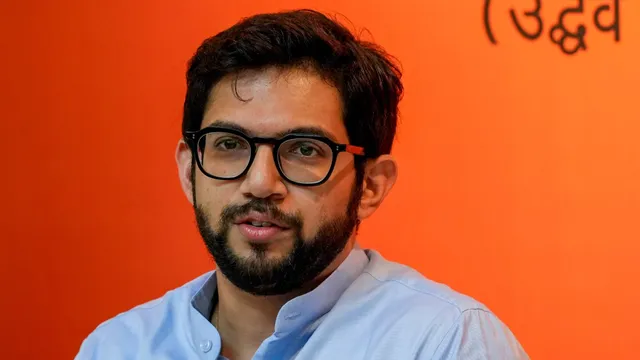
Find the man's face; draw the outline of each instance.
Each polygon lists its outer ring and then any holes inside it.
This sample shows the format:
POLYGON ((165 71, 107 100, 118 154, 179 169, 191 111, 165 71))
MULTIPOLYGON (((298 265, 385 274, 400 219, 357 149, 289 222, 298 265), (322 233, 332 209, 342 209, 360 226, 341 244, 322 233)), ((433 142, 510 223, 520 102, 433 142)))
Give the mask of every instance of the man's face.
MULTIPOLYGON (((281 177, 274 162, 272 145, 260 144, 247 174, 235 180, 218 180, 207 177, 196 168, 194 180, 194 203, 199 230, 220 271, 235 285, 245 291, 258 295, 272 295, 288 293, 311 281, 323 272, 341 254, 350 249, 349 243, 357 220, 357 210, 361 192, 361 184, 357 184, 353 155, 340 153, 328 182, 315 186, 305 187, 292 184, 281 177)), ((285 70, 268 69, 263 71, 241 73, 236 86, 238 96, 234 96, 233 77, 224 78, 212 89, 201 127, 228 126, 245 129, 248 136, 269 137, 299 128, 316 128, 330 135, 332 140, 338 143, 349 143, 342 116, 342 106, 338 91, 312 72, 297 69, 285 70)))

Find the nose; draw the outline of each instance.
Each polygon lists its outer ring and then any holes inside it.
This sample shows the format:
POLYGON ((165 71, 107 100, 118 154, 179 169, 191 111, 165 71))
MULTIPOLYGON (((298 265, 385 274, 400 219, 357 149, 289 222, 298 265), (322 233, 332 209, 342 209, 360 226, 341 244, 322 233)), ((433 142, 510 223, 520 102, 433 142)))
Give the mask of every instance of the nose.
POLYGON ((287 189, 279 173, 274 160, 272 146, 268 145, 258 145, 254 159, 241 185, 241 190, 245 196, 259 198, 273 198, 277 199, 282 198, 286 195, 287 189))

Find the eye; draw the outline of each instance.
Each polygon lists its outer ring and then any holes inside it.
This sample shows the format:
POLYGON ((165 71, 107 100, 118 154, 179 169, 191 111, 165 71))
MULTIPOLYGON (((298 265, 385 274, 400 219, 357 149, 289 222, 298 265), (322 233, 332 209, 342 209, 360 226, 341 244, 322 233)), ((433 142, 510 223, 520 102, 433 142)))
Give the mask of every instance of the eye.
POLYGON ((303 157, 311 157, 321 155, 321 149, 320 151, 317 147, 310 143, 306 142, 300 142, 291 147, 290 152, 303 157))
POLYGON ((317 151, 317 150, 310 146, 303 145, 298 148, 298 149, 301 155, 306 156, 310 156, 314 155, 317 151))
POLYGON ((227 137, 225 138, 218 139, 218 140, 215 144, 215 148, 219 150, 225 151, 229 151, 239 149, 243 149, 245 144, 242 140, 235 138, 227 137))

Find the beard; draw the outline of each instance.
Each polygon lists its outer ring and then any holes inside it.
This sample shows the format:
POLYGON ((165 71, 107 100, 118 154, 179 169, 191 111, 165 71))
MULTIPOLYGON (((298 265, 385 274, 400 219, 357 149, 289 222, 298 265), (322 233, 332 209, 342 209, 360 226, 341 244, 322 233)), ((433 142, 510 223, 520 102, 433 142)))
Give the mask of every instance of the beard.
POLYGON ((227 205, 223 210, 219 220, 214 228, 205 210, 199 205, 194 206, 198 229, 210 254, 214 259, 219 270, 237 287, 248 293, 260 296, 279 295, 288 293, 300 288, 320 275, 336 258, 344 249, 354 230, 357 230, 359 223, 357 212, 362 193, 361 182, 357 182, 351 193, 346 213, 321 222, 315 234, 310 239, 305 239, 302 234, 304 220, 299 213, 293 214, 283 213, 271 200, 255 198, 242 205, 227 205), (268 244, 250 244, 252 255, 245 258, 238 256, 231 247, 229 241, 229 232, 234 220, 253 211, 265 214, 287 226, 294 234, 293 248, 284 257, 270 260, 267 256, 268 244))

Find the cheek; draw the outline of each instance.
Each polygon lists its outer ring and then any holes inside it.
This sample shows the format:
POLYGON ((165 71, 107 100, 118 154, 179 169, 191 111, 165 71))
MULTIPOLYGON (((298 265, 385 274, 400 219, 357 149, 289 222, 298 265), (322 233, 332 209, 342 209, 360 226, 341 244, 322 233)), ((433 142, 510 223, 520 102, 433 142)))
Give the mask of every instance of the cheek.
POLYGON ((232 189, 229 189, 229 184, 219 184, 216 180, 201 176, 200 177, 196 176, 195 183, 195 190, 196 202, 199 207, 204 210, 212 223, 216 223, 217 222, 223 207, 228 204, 233 193, 232 189))
POLYGON ((351 186, 339 186, 326 191, 310 192, 303 194, 290 194, 296 196, 299 200, 297 206, 300 210, 304 221, 303 236, 307 239, 314 236, 320 226, 330 220, 345 216, 347 209, 351 192, 351 186))

